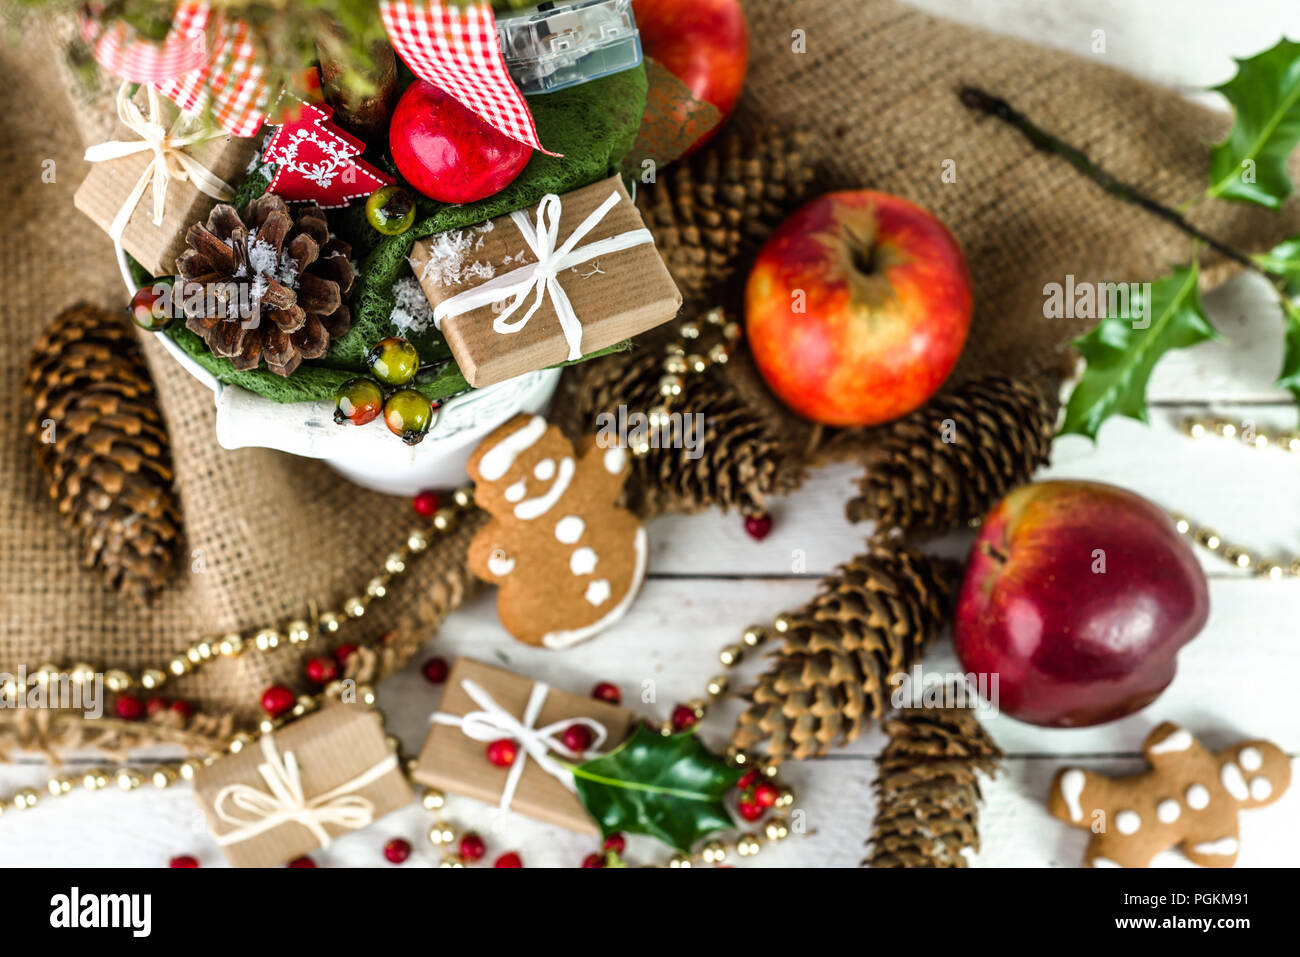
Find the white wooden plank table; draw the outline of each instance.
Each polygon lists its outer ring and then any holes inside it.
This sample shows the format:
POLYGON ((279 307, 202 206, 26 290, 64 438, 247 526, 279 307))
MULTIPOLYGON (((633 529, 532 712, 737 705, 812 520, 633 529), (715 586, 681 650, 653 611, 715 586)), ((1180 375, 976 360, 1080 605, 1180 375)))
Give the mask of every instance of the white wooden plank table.
MULTIPOLYGON (((734 516, 665 517, 651 524, 651 575, 643 593, 624 622, 594 641, 564 655, 539 651, 513 642, 496 623, 493 595, 485 595, 451 616, 429 646, 429 655, 468 653, 580 692, 599 679, 618 683, 631 703, 647 687, 656 700, 645 708, 663 716, 674 702, 696 696, 717 667, 716 652, 750 623, 762 623, 813 595, 819 577, 861 549, 866 527, 849 525, 842 514, 857 469, 840 466, 817 474, 802 491, 775 506, 776 531, 761 545, 748 540, 734 516)), ((1049 819, 1042 802, 1051 775, 1066 762, 1123 773, 1141 765, 1136 753, 1146 731, 1163 719, 1184 722, 1214 748, 1242 737, 1270 737, 1294 757, 1300 753, 1300 726, 1292 680, 1300 659, 1297 629, 1300 581, 1254 581, 1207 558, 1213 611, 1205 631, 1180 654, 1178 678, 1162 697, 1138 715, 1093 729, 1049 732, 997 715, 988 726, 1008 754, 1005 773, 986 785, 977 866, 1077 866, 1087 836, 1049 819)), ((1182 415, 1206 410, 1262 425, 1294 427, 1297 413, 1286 395, 1273 387, 1281 349, 1280 324, 1270 310, 1266 284, 1246 276, 1205 298, 1225 339, 1170 356, 1157 368, 1151 387, 1152 422, 1111 421, 1096 446, 1076 437, 1060 439, 1043 477, 1079 477, 1116 482, 1217 528, 1225 537, 1269 554, 1300 553, 1300 457, 1276 451, 1256 452, 1219 440, 1192 442, 1177 431, 1182 415)), ((1107 56, 1115 65, 1188 91, 1230 76, 1231 58, 1262 50, 1283 33, 1300 38, 1300 8, 1286 0, 1236 0, 1229 18, 1215 0, 1059 0, 911 0, 937 13, 1087 54, 1094 29, 1106 30, 1107 56)), ((136 793, 75 794, 0 820, 0 865, 161 866, 175 853, 194 853, 206 867, 222 863, 186 786, 157 793, 147 786, 136 793)), ((786 775, 797 788, 799 822, 807 831, 754 859, 759 866, 853 866, 861 859, 875 809, 871 785, 883 736, 875 730, 827 759, 787 765, 786 775)), ((531 865, 576 865, 596 841, 452 797, 447 812, 458 825, 483 832, 492 856, 513 848, 531 865)), ((1291 866, 1300 850, 1300 785, 1275 805, 1241 815, 1241 866, 1291 866)), ((429 818, 416 804, 314 855, 322 865, 384 866, 380 849, 387 837, 406 836, 416 849, 407 867, 436 865, 437 854, 424 838, 429 818)), ((414 752, 439 694, 418 673, 422 657, 380 689, 391 727, 414 752)), ((27 762, 0 768, 0 792, 44 782, 48 768, 27 762)), ((739 706, 732 703, 708 719, 704 734, 720 745, 739 706)), ((959 671, 947 639, 924 660, 927 672, 959 671)), ((661 854, 650 842, 632 841, 630 858, 654 859, 661 854)), ((939 544, 949 554, 963 554, 970 537, 957 535, 939 544)), ((1159 865, 1191 866, 1172 852, 1157 859, 1159 865)), ((751 676, 762 663, 754 660, 741 670, 751 676)))

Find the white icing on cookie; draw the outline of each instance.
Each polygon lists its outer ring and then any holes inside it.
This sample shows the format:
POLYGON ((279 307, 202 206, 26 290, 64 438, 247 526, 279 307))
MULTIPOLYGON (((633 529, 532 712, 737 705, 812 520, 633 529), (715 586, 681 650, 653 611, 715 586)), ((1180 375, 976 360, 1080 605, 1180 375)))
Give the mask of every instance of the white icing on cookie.
POLYGON ((559 464, 558 474, 551 487, 545 494, 519 503, 514 510, 514 514, 518 519, 526 521, 536 519, 547 513, 560 499, 568 489, 574 475, 575 467, 573 459, 567 456, 559 464))
POLYGON ((608 600, 612 591, 609 581, 605 579, 598 579, 592 581, 588 586, 584 594, 584 598, 592 605, 598 607, 608 600))
POLYGON ((1237 760, 1241 768, 1248 772, 1258 771, 1262 766, 1262 756, 1259 750, 1253 747, 1245 747, 1239 752, 1237 760))
POLYGON ((1235 763, 1228 762, 1221 768, 1221 782, 1232 797, 1240 801, 1245 800, 1249 797, 1249 791, 1240 770, 1235 763))
POLYGON ((1266 778, 1261 776, 1257 776, 1250 781, 1250 795, 1253 800, 1258 801, 1265 801, 1272 795, 1272 786, 1270 781, 1266 778))
POLYGON ((1172 823, 1178 819, 1181 813, 1181 808, 1177 801, 1173 799, 1164 799, 1159 802, 1156 809, 1157 817, 1162 823, 1172 823))
POLYGON ((591 574, 595 569, 598 559, 596 552, 590 548, 584 547, 575 550, 570 558, 570 569, 573 574, 579 576, 591 574))
POLYGON ((580 540, 585 530, 585 522, 577 516, 569 515, 560 519, 555 528, 555 535, 558 541, 564 544, 575 544, 580 540))
POLYGON ((1122 834, 1127 835, 1131 835, 1137 832, 1141 826, 1141 818, 1137 813, 1129 809, 1125 809, 1118 812, 1115 817, 1115 822, 1117 830, 1122 834))
POLYGON ((507 488, 504 494, 505 499, 511 503, 516 503, 522 500, 525 496, 527 492, 527 485, 523 479, 507 488))
POLYGON ((623 470, 626 459, 626 452, 622 447, 614 446, 606 450, 604 454, 604 466, 609 473, 617 475, 623 470))
POLYGON ((536 463, 533 474, 538 480, 547 481, 551 479, 554 475, 556 470, 556 466, 553 459, 548 458, 536 463))
POLYGON ((1118 868, 1123 866, 1112 860, 1104 857, 1094 857, 1091 862, 1091 866, 1095 868, 1118 868))
POLYGON ((516 565, 515 559, 508 557, 502 549, 496 549, 490 555, 487 562, 489 572, 498 577, 505 577, 512 573, 516 565))
POLYGON ((638 528, 634 542, 636 561, 633 576, 626 593, 615 607, 606 612, 598 621, 585 627, 564 631, 549 633, 543 636, 542 643, 544 647, 556 650, 567 648, 589 639, 623 616, 634 600, 640 589, 646 569, 648 552, 644 528, 638 528))
POLYGON ((1188 750, 1192 745, 1194 740, 1190 732, 1184 729, 1178 729, 1162 740, 1149 748, 1150 754, 1161 754, 1188 750))
POLYGON ((1188 787, 1185 796, 1185 800, 1188 807, 1194 810, 1201 810, 1207 807, 1210 802, 1210 794, 1207 788, 1200 784, 1194 784, 1188 787))
POLYGON ((1234 837, 1224 837, 1215 841, 1194 845, 1192 849, 1195 853, 1216 856, 1226 856, 1236 854, 1239 848, 1239 841, 1234 837))
POLYGON ((540 416, 532 416, 524 426, 507 436, 483 455, 479 462, 479 473, 485 481, 497 481, 507 474, 519 455, 537 442, 545 433, 547 426, 546 421, 540 416))
POLYGON ((1059 785, 1062 797, 1065 801, 1072 821, 1078 822, 1083 819, 1083 812, 1080 802, 1080 798, 1086 784, 1086 777, 1083 771, 1079 769, 1070 769, 1063 774, 1059 785))

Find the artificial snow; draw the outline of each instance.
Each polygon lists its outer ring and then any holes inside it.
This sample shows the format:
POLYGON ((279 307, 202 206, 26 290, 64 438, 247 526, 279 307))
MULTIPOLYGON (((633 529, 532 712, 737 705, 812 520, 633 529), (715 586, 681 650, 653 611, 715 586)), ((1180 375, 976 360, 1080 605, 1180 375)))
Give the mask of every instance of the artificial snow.
POLYGON ((478 261, 465 263, 471 253, 482 248, 485 235, 494 229, 494 224, 490 221, 479 226, 440 233, 430 238, 428 242, 429 259, 424 264, 419 278, 421 282, 432 281, 443 286, 458 286, 475 279, 486 280, 495 276, 494 267, 489 263, 478 261))
POLYGON ((390 319, 399 333, 413 333, 420 332, 434 325, 434 310, 423 290, 412 274, 395 280, 393 287, 395 306, 390 315, 390 319))

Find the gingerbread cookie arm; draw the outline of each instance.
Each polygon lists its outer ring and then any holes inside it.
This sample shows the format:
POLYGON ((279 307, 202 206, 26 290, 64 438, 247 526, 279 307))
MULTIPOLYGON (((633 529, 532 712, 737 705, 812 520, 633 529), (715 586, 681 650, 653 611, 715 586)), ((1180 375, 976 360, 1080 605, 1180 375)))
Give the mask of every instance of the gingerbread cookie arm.
POLYGON ((625 448, 616 445, 606 448, 601 446, 596 436, 589 436, 582 442, 578 473, 588 477, 591 484, 592 502, 613 504, 619 499, 630 470, 630 459, 625 448))
POLYGON ((1143 753, 1150 766, 1158 770, 1164 767, 1181 766, 1190 757, 1209 753, 1194 737, 1189 731, 1172 722, 1164 722, 1150 732, 1143 743, 1143 753))
POLYGON ((1238 821, 1235 809, 1229 817, 1225 815, 1214 835, 1210 836, 1204 832, 1187 834, 1181 842, 1181 848, 1186 857, 1200 866, 1218 868, 1231 867, 1235 864, 1239 850, 1238 821))
POLYGON ((494 520, 479 531, 472 541, 468 551, 467 560, 471 571, 479 578, 490 583, 499 584, 513 572, 517 563, 517 559, 506 546, 508 541, 508 532, 503 524, 494 520))

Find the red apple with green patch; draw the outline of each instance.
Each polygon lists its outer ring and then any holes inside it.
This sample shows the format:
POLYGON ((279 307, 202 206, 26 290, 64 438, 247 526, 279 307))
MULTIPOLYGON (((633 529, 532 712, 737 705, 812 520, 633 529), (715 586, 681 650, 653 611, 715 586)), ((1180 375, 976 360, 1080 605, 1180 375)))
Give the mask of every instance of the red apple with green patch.
POLYGON ((892 194, 864 190, 835 192, 812 200, 787 219, 766 242, 751 272, 746 289, 746 324, 751 353, 768 386, 790 409, 807 418, 833 426, 864 426, 890 421, 921 407, 947 379, 966 341, 972 315, 972 293, 966 261, 958 243, 943 223, 921 207, 892 194))
POLYGON ((954 621, 954 646, 965 672, 998 677, 998 710, 1022 721, 1047 727, 1075 727, 1099 724, 1132 714, 1154 701, 1175 678, 1177 652, 1201 631, 1210 612, 1206 578, 1189 544, 1162 509, 1126 489, 1089 481, 1049 481, 1024 486, 1009 495, 986 517, 968 562, 954 621))

